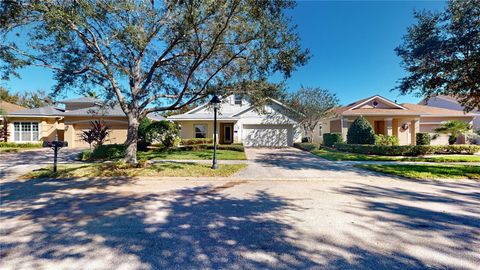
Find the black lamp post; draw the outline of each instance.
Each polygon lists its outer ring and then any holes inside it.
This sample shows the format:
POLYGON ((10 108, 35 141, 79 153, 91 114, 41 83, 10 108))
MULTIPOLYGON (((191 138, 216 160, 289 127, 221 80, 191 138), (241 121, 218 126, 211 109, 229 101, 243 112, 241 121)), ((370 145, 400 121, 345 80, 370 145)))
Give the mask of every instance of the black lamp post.
POLYGON ((216 156, 217 136, 217 111, 220 106, 221 101, 219 97, 216 95, 214 95, 210 101, 214 109, 214 147, 213 160, 212 169, 217 169, 218 167, 216 156))

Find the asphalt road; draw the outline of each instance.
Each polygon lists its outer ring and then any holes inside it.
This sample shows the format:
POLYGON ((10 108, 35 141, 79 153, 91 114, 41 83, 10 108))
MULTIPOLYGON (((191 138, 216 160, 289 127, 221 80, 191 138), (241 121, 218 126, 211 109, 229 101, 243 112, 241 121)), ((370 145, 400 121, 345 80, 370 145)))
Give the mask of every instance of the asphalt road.
POLYGON ((282 180, 259 180, 195 181, 115 178, 111 179, 49 180, 1 180, 0 244, 0 269, 426 269, 478 269, 480 262, 480 184, 474 181, 414 181, 379 176, 351 177, 338 175, 330 179, 294 181, 282 180))

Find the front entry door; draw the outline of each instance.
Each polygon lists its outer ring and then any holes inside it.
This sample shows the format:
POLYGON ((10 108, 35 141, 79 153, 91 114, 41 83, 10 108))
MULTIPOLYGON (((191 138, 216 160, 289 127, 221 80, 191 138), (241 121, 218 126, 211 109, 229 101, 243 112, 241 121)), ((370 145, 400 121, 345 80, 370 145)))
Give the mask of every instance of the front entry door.
POLYGON ((233 125, 224 125, 223 130, 223 143, 228 144, 232 143, 233 141, 233 125))

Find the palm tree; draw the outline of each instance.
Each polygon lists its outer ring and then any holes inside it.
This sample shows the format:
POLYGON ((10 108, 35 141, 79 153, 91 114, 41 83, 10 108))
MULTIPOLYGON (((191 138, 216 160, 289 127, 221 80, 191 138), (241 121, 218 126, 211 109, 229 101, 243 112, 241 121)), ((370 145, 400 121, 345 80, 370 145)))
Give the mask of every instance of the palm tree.
POLYGON ((443 123, 440 127, 435 129, 435 132, 443 134, 449 134, 449 138, 448 140, 450 145, 454 144, 457 140, 458 137, 464 133, 471 130, 471 126, 467 123, 462 121, 456 120, 451 120, 453 121, 448 121, 443 123))

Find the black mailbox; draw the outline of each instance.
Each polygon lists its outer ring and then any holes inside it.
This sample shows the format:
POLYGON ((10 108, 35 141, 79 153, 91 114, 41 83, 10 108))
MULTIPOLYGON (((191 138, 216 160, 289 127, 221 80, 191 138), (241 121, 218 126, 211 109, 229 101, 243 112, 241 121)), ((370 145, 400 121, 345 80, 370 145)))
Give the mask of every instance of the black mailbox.
POLYGON ((64 141, 44 141, 43 143, 43 147, 68 147, 68 142, 64 141))
POLYGON ((60 141, 54 140, 56 141, 44 141, 43 143, 43 147, 49 147, 53 149, 54 151, 54 163, 53 172, 56 173, 57 171, 57 157, 58 149, 64 147, 68 147, 68 142, 64 141, 60 141))

